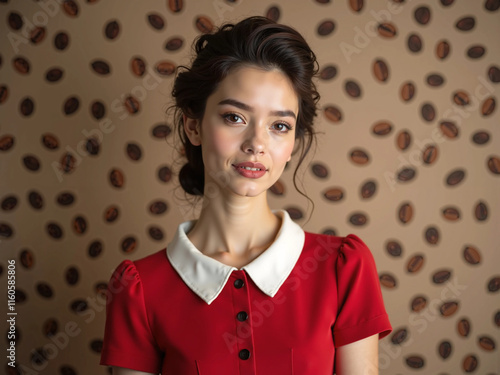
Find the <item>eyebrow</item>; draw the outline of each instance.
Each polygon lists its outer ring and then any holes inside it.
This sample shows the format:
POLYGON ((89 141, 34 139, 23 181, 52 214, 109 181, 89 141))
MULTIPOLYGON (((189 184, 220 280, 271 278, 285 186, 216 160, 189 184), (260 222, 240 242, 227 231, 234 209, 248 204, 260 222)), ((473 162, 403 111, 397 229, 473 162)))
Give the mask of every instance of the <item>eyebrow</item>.
MULTIPOLYGON (((234 99, 224 99, 217 104, 220 105, 228 104, 247 111, 252 112, 254 111, 254 108, 246 104, 241 102, 234 99)), ((270 115, 274 116, 283 117, 291 117, 295 119, 296 119, 296 116, 294 112, 290 110, 273 110, 275 111, 270 111, 270 115)))

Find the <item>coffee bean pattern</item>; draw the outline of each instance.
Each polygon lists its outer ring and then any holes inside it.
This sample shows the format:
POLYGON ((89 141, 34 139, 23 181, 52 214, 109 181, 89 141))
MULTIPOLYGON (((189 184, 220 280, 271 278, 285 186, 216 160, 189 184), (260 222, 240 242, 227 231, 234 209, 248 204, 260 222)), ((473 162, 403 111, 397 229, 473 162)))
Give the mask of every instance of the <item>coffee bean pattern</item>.
MULTIPOLYGON (((500 374, 497 362, 500 338, 498 225, 500 180, 500 141, 498 100, 500 79, 500 48, 494 36, 500 33, 500 0, 463 1, 447 0, 390 0, 386 2, 314 0, 298 6, 291 1, 193 0, 139 1, 127 7, 118 1, 0 1, 2 50, 0 56, 0 166, 0 250, 0 277, 5 283, 7 259, 16 259, 18 274, 16 300, 22 318, 18 325, 18 365, 39 364, 44 372, 65 375, 110 373, 97 364, 102 342, 107 281, 113 268, 123 259, 136 259, 166 247, 179 222, 191 219, 195 211, 178 186, 177 173, 184 160, 183 150, 174 148, 177 135, 168 109, 170 89, 178 67, 187 64, 193 38, 225 22, 257 14, 294 26, 304 35, 318 57, 317 86, 321 95, 316 121, 318 148, 299 172, 297 181, 315 204, 311 218, 311 204, 294 190, 293 175, 297 153, 268 193, 271 207, 285 209, 306 230, 333 235, 358 234, 370 248, 376 260, 381 288, 394 330, 379 346, 380 374, 447 373, 500 374), (52 359, 49 344, 73 320, 83 331, 52 359)), ((19 367, 6 373, 22 373, 19 367)))

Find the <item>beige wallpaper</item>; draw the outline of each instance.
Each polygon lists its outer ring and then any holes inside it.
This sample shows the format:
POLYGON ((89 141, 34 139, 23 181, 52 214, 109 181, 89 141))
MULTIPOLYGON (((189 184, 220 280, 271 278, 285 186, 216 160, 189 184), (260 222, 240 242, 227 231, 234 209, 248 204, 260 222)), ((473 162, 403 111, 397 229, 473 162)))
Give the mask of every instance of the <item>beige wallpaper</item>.
POLYGON ((20 1, 2 0, 0 4, 0 280, 2 291, 2 332, 15 334, 15 368, 4 365, 5 374, 106 374, 107 369, 98 365, 103 335, 106 281, 120 260, 141 258, 166 246, 180 221, 191 219, 196 212, 177 185, 176 171, 182 159, 175 148, 170 119, 165 115, 175 67, 190 62, 190 43, 197 34, 223 22, 261 14, 298 28, 316 51, 321 67, 321 110, 317 119, 318 149, 303 172, 302 182, 315 205, 315 210, 293 189, 290 167, 268 195, 273 208, 286 208, 305 230, 341 235, 356 233, 370 246, 376 260, 386 305, 395 332, 380 342, 380 374, 500 374, 500 242, 500 118, 497 106, 500 77, 500 1, 438 0, 375 1, 319 0, 284 1, 244 0, 171 1, 63 0, 20 1), (12 284, 15 276, 15 304, 8 305, 7 287, 12 284))

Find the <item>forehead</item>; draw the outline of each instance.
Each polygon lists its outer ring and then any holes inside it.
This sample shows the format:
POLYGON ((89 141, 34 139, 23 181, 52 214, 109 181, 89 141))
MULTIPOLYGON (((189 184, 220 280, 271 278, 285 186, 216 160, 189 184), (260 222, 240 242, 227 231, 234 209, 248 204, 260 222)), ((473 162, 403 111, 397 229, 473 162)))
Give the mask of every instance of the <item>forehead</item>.
POLYGON ((291 82, 287 76, 281 71, 277 69, 265 70, 257 67, 249 66, 242 66, 234 69, 219 83, 216 90, 208 99, 208 103, 213 104, 228 98, 235 99, 257 109, 268 110, 292 110, 297 116, 298 112, 298 98, 291 82))

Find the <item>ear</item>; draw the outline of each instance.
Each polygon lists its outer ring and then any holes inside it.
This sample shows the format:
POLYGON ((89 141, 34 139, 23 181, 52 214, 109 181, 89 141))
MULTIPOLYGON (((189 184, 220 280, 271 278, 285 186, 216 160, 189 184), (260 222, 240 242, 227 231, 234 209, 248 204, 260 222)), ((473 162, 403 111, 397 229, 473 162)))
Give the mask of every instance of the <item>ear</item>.
POLYGON ((288 163, 290 160, 291 160, 292 156, 291 154, 287 160, 288 163))
POLYGON ((189 118, 185 115, 183 113, 183 122, 184 130, 187 136, 190 141, 194 146, 197 146, 201 145, 201 140, 200 121, 196 119, 189 118))

